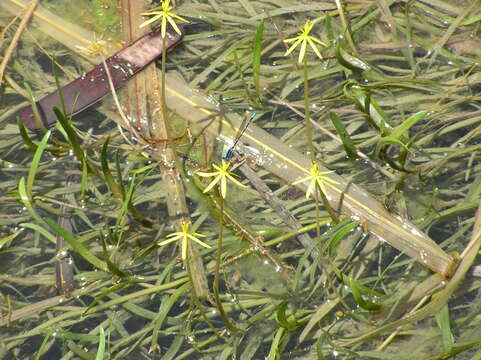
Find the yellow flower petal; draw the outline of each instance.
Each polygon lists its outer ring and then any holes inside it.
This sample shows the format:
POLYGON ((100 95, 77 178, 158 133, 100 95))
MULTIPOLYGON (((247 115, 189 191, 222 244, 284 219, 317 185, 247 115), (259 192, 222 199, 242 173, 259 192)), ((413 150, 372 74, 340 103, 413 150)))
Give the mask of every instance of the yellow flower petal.
POLYGON ((302 36, 296 36, 296 37, 283 40, 285 43, 289 43, 299 41, 297 40, 302 40, 301 37, 302 36))
POLYGON ((304 177, 293 182, 292 185, 296 185, 311 179, 312 176, 307 176, 305 177, 304 177))
POLYGON ((319 39, 312 36, 310 36, 310 40, 313 41, 318 44, 326 47, 329 46, 326 43, 320 40, 319 39))
POLYGON ((169 22, 174 29, 178 35, 182 35, 181 31, 180 30, 175 22, 172 18, 173 17, 167 17, 168 22, 169 22))
POLYGON ((309 44, 317 56, 322 60, 323 58, 317 47, 314 43, 311 38, 308 38, 308 40, 309 44))
POLYGON ((184 241, 182 243, 182 258, 184 261, 187 257, 187 242, 185 238, 184 241))
POLYGON ((311 195, 312 193, 313 195, 316 187, 315 186, 315 182, 314 180, 310 182, 308 188, 306 192, 306 199, 309 199, 311 195))
POLYGON ((177 240, 179 239, 177 238, 170 238, 172 239, 168 239, 158 243, 158 245, 163 246, 176 241, 177 240))
POLYGON ((165 38, 166 34, 166 26, 167 22, 166 20, 166 16, 164 16, 162 17, 161 26, 161 37, 164 38, 165 38))
POLYGON ((223 179, 223 177, 219 176, 218 176, 204 189, 203 193, 206 193, 212 189, 219 181, 223 179))
POLYGON ((221 191, 221 195, 225 200, 226 196, 227 188, 227 183, 226 176, 223 176, 221 179, 221 186, 220 184, 221 191))
POLYGON ((206 248, 211 248, 211 246, 203 242, 197 238, 193 236, 192 236, 189 234, 187 234, 189 238, 190 239, 194 241, 200 245, 206 248))
POLYGON ((234 176, 228 175, 228 178, 235 184, 239 186, 244 188, 248 188, 248 186, 244 184, 243 184, 233 177, 234 176))
POLYGON ((301 44, 300 52, 299 54, 298 63, 301 64, 304 58, 306 51, 306 42, 304 39, 301 44))

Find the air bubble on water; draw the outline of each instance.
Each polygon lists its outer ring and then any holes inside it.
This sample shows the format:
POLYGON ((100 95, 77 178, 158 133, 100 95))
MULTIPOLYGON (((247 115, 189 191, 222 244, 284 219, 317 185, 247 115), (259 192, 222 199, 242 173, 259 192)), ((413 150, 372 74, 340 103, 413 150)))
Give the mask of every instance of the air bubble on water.
POLYGON ((427 254, 426 250, 422 249, 421 248, 420 255, 421 259, 423 263, 427 263, 427 254))
POLYGON ((413 227, 412 229, 411 227, 411 232, 413 235, 420 236, 421 238, 422 234, 422 233, 417 230, 417 229, 413 227))
POLYGON ((63 251, 59 251, 56 255, 57 260, 58 259, 62 259, 68 255, 67 251, 65 250, 61 250, 63 251))

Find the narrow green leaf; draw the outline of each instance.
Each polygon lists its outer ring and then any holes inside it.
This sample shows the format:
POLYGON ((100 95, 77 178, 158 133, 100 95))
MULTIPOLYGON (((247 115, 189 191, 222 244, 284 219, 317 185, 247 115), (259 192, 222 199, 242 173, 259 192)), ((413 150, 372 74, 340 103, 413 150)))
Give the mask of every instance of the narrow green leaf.
POLYGON ((327 342, 326 341, 327 336, 324 332, 317 338, 316 345, 317 360, 325 360, 326 358, 322 349, 323 344, 327 342))
POLYGON ((283 301, 279 306, 277 311, 276 314, 276 319, 279 325, 286 329, 287 331, 291 332, 297 329, 299 326, 298 322, 294 319, 295 320, 288 320, 286 313, 288 303, 286 302, 288 301, 283 301))
POLYGON ((103 251, 103 256, 109 270, 109 272, 121 278, 124 278, 128 275, 123 271, 115 264, 110 260, 110 257, 107 248, 106 242, 104 237, 101 233, 100 240, 103 251))
POLYGON ((105 333, 103 327, 100 327, 99 332, 99 344, 95 360, 103 360, 105 355, 105 344, 106 346, 105 333))
POLYGON ((394 128, 390 134, 390 137, 398 139, 405 135, 408 130, 419 121, 425 118, 429 113, 428 111, 421 111, 411 116, 400 124, 394 128))
POLYGON ((19 128, 19 132, 22 138, 27 149, 28 150, 34 152, 36 151, 37 147, 31 140, 28 135, 25 127, 23 123, 20 119, 21 118, 17 117, 17 123, 19 128))
POLYGON ((334 251, 342 239, 350 232, 358 226, 359 226, 359 222, 355 221, 350 222, 346 224, 345 224, 336 231, 332 237, 328 240, 328 245, 329 253, 331 256, 334 252, 334 251))
POLYGON ((355 161, 358 157, 357 150, 351 139, 349 134, 340 118, 333 112, 329 113, 330 118, 336 129, 338 134, 340 137, 347 155, 349 159, 355 161))
POLYGON ((328 40, 332 42, 333 41, 335 40, 334 31, 333 33, 332 24, 332 18, 329 13, 330 12, 325 12, 325 17, 324 26, 326 35, 328 40))
POLYGON ((373 302, 372 301, 363 299, 359 287, 357 283, 357 281, 352 278, 349 278, 349 286, 354 299, 359 306, 366 310, 372 311, 380 309, 380 305, 373 302))
MULTIPOLYGON (((121 184, 119 184, 115 181, 114 177, 111 172, 108 164, 107 155, 108 144, 110 139, 108 137, 102 148, 101 157, 101 162, 103 174, 106 182, 110 190, 114 195, 116 199, 124 203, 125 201, 125 191, 123 185, 123 181, 121 175, 121 169, 119 160, 117 155, 116 160, 117 177, 121 184)), ((142 216, 132 204, 129 199, 128 206, 129 211, 136 220, 142 224, 147 227, 152 227, 152 222, 142 216)))
MULTIPOLYGON (((171 342, 170 346, 164 354, 161 359, 162 360, 170 360, 174 359, 175 356, 179 350, 181 346, 185 340, 185 336, 182 334, 178 334, 180 335, 175 336, 174 340, 171 342)), ((245 359, 248 360, 250 359, 245 359)))
POLYGON ((279 306, 276 312, 276 319, 279 325, 286 329, 289 329, 290 325, 288 320, 287 319, 286 315, 287 305, 288 305, 287 301, 283 301, 279 306))
POLYGON ((336 57, 339 63, 346 68, 354 72, 358 73, 363 71, 372 70, 369 64, 358 58, 351 55, 344 50, 340 42, 336 45, 336 57))
POLYGON ((106 182, 110 190, 113 194, 118 200, 122 201, 124 196, 122 189, 115 181, 108 164, 107 155, 107 151, 110 138, 107 138, 102 148, 101 157, 101 162, 103 174, 106 182))
POLYGON ((256 33, 253 50, 253 80, 256 91, 257 97, 259 99, 261 99, 260 78, 260 70, 261 58, 262 46, 264 26, 264 19, 259 24, 256 33))
POLYGON ((153 326, 151 344, 151 348, 154 348, 158 343, 158 335, 161 328, 167 316, 171 310, 178 302, 180 297, 184 295, 187 290, 190 289, 191 285, 187 283, 178 288, 172 295, 167 297, 162 300, 162 303, 157 316, 153 322, 153 326))
POLYGON ((136 282, 130 279, 126 281, 122 281, 122 282, 110 287, 102 292, 94 298, 94 299, 89 305, 82 315, 84 316, 88 314, 92 308, 96 306, 100 301, 108 295, 112 293, 116 293, 117 292, 128 285, 134 282, 136 282))
POLYGON ((403 142, 396 138, 394 138, 390 136, 386 136, 381 138, 380 137, 378 145, 381 147, 388 144, 397 145, 403 148, 407 151, 409 151, 409 149, 403 142))
POLYGON ((33 184, 36 174, 41 158, 43 152, 46 147, 48 141, 51 133, 50 130, 46 132, 38 146, 31 163, 29 171, 27 178, 26 188, 26 192, 31 202, 33 198, 33 184))
POLYGON ((38 127, 44 131, 46 131, 47 130, 41 119, 33 93, 28 83, 24 84, 26 90, 28 94, 29 99, 33 112, 35 119, 36 124, 40 126, 38 127))
POLYGON ((69 142, 72 148, 77 159, 80 163, 84 162, 85 155, 83 149, 81 148, 77 134, 71 126, 65 114, 56 107, 54 107, 53 110, 67 136, 69 142))
POLYGON ((367 115, 367 118, 372 126, 376 129, 384 136, 389 135, 393 128, 389 121, 387 116, 371 95, 368 89, 355 82, 350 82, 345 85, 343 90, 346 97, 350 99, 355 104, 358 109, 367 115))
POLYGON ((62 86, 60 84, 59 78, 56 69, 57 69, 55 60, 56 59, 52 58, 52 70, 55 80, 59 101, 61 108, 63 114, 66 114, 66 110, 64 98, 62 90, 62 86))
POLYGON ((125 189, 123 180, 122 175, 122 169, 120 163, 120 152, 121 151, 117 150, 114 157, 115 161, 115 166, 117 177, 117 183, 121 188, 122 194, 125 194, 125 189))
POLYGON ((57 241, 56 237, 43 227, 37 224, 33 223, 22 223, 18 225, 21 227, 26 228, 27 228, 37 232, 42 235, 48 240, 55 245, 57 241))
POLYGON ((253 98, 249 89, 249 86, 244 76, 243 70, 241 66, 237 52, 238 51, 233 51, 233 56, 237 71, 239 72, 240 78, 242 82, 246 96, 249 100, 252 105, 253 103, 256 107, 257 106, 259 105, 257 100, 253 98))
POLYGON ((282 327, 278 328, 274 336, 269 353, 267 360, 274 360, 282 358, 280 356, 282 352, 281 348, 281 344, 282 340, 285 330, 285 328, 282 327))
POLYGON ((88 172, 88 168, 87 161, 84 161, 82 164, 82 176, 80 186, 80 200, 83 201, 84 201, 86 192, 87 190, 88 172))
POLYGON ((40 346, 39 346, 35 356, 34 359, 37 360, 41 359, 41 356, 47 351, 49 347, 47 345, 48 341, 52 335, 50 334, 52 333, 47 333, 44 338, 40 346))
POLYGON ((450 352, 454 345, 454 337, 451 330, 449 314, 449 308, 446 303, 435 315, 436 321, 441 331, 441 335, 443 347, 444 352, 450 352))
POLYGON ((0 250, 2 250, 10 245, 8 244, 23 231, 23 229, 19 229, 13 233, 2 238, 0 238, 0 250))
POLYGON ((103 261, 99 259, 88 250, 82 243, 78 241, 76 237, 66 230, 62 228, 59 224, 51 219, 48 218, 44 219, 54 232, 55 232, 64 238, 75 251, 87 261, 97 268, 105 272, 109 272, 107 264, 103 261))
POLYGON ((18 191, 20 199, 20 200, 24 205, 32 216, 36 221, 43 224, 44 223, 43 219, 39 215, 34 209, 30 198, 27 193, 25 182, 25 178, 23 177, 22 177, 19 182, 18 187, 18 191))
POLYGON ((134 174, 131 179, 130 185, 126 195, 122 203, 121 209, 117 220, 117 225, 118 227, 121 222, 121 220, 131 206, 134 210, 135 209, 131 202, 133 195, 135 187, 136 176, 134 174))
POLYGON ((461 22, 460 25, 465 26, 470 25, 476 23, 478 23, 478 26, 481 19, 481 12, 477 12, 476 14, 470 17, 469 17, 461 22))

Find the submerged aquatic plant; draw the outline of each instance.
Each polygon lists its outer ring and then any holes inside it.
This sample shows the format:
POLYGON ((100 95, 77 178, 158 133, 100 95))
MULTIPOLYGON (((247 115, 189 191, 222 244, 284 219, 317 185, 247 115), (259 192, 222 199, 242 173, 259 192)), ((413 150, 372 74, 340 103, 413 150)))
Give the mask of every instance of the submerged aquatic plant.
MULTIPOLYGON (((165 358, 196 359, 207 356, 246 359, 391 357, 414 348, 420 358, 478 357, 480 279, 471 276, 468 286, 459 286, 451 303, 454 281, 463 284, 462 272, 451 280, 442 260, 436 267, 432 250, 423 243, 423 230, 430 229, 446 253, 462 252, 471 231, 474 209, 479 205, 479 109, 473 106, 481 79, 474 59, 452 52, 465 44, 443 34, 475 33, 479 18, 447 2, 407 2, 386 8, 346 1, 319 14, 319 4, 307 1, 297 13, 281 2, 261 4, 266 7, 265 30, 257 42, 258 56, 251 55, 260 4, 253 1, 225 2, 182 2, 182 10, 210 23, 188 38, 188 45, 169 54, 164 69, 177 64, 189 84, 166 71, 168 124, 174 134, 189 129, 203 144, 194 143, 186 153, 183 143, 171 152, 184 156, 186 173, 203 165, 215 152, 213 139, 226 139, 242 122, 238 113, 253 105, 260 121, 250 127, 238 147, 247 158, 257 160, 251 170, 258 178, 243 174, 258 191, 242 191, 242 197, 198 196, 200 191, 176 172, 175 161, 161 153, 147 167, 141 152, 118 137, 109 106, 96 108, 106 116, 101 125, 85 133, 85 124, 77 117, 78 145, 88 162, 54 151, 66 141, 53 132, 42 156, 21 152, 22 143, 12 122, 0 128, 3 166, 1 225, 10 228, 0 239, 3 269, 1 278, 2 350, 8 356, 44 358, 60 352, 64 358, 90 358, 105 339, 105 355, 111 359, 159 357, 147 352, 161 350, 165 358), (355 58, 341 47, 319 65, 317 53, 305 68, 281 58, 285 51, 273 25, 282 21, 282 29, 292 33, 306 17, 324 22, 327 39, 353 32, 355 58), (75 224, 67 232, 94 257, 85 257, 80 246, 70 245, 79 286, 68 296, 55 296, 53 260, 65 252, 51 248, 56 236, 68 233, 41 224, 44 218, 58 219, 60 213, 75 224), (159 243, 179 241, 178 252, 158 251, 158 234, 164 231, 165 218, 176 218, 180 215, 202 221, 202 237, 186 222, 159 243), (365 162, 348 158, 326 115, 334 112, 365 162), (380 143, 387 156, 395 157, 403 148, 394 137, 411 149, 401 164, 414 173, 401 173, 376 154, 380 143), (400 132, 384 139, 365 122, 370 116, 389 120, 400 132), (333 223, 323 207, 315 211, 313 202, 303 199, 322 195, 325 190, 341 221, 333 223), (206 296, 195 285, 199 267, 190 266, 194 260, 205 264, 206 296), (386 244, 378 247, 377 236, 392 244, 398 236, 407 246, 403 255, 386 244), (218 108, 195 88, 201 86, 223 99, 218 108), (447 288, 433 292, 432 285, 439 284, 440 275, 430 276, 429 268, 446 275, 447 288), (197 256, 190 249, 199 250, 188 234, 214 249, 197 256), (253 103, 247 93, 251 85, 262 90, 261 102, 253 103), (132 214, 130 203, 151 222, 148 227, 132 214), (434 114, 413 122, 412 114, 435 109, 434 114), (94 176, 87 166, 96 167, 105 162, 103 176, 94 176), (319 163, 302 154, 308 142, 316 149, 310 153, 319 163), (363 93, 345 91, 355 81, 362 86, 363 93), (97 149, 109 136, 112 140, 101 154, 97 149), (392 207, 388 212, 367 190, 392 207), (415 264, 409 248, 421 255, 415 264), (419 321, 436 313, 437 321, 419 321), (183 253, 185 267, 175 266, 183 253), (235 64, 229 61, 233 51, 238 55, 235 64), (320 239, 314 239, 314 228, 321 231, 320 239), (388 325, 377 329, 376 318, 388 325), (399 327, 415 322, 406 332, 399 327), (352 105, 355 96, 363 109, 352 105), (375 74, 357 60, 370 64, 375 74), (31 175, 19 182, 29 167, 31 175), (386 341, 378 347, 381 331, 386 341), (312 137, 304 136, 312 124, 312 137), (306 191, 293 190, 293 182, 306 191), (78 263, 80 255, 91 262, 78 263), (326 163, 338 176, 321 166, 326 163), (40 345, 31 355, 32 343, 40 345), (339 10, 347 12, 343 23, 339 10), (403 219, 415 219, 417 227, 403 219), (73 181, 65 185, 66 173, 73 181), (15 231, 19 223, 27 230, 15 231), (107 237, 99 239, 99 228, 107 237)), ((36 93, 49 83, 48 73, 37 64, 37 55, 27 60, 22 57, 7 72, 6 93, 15 91, 15 80, 24 77, 36 93)), ((210 190, 239 190, 233 164, 218 164, 208 171, 210 190)), ((313 54, 308 40, 297 39, 289 43, 303 53, 303 64, 313 54)), ((33 148, 43 145, 23 132, 33 148)), ((76 51, 74 36, 63 43, 76 51)), ((24 47, 21 51, 40 53, 35 46, 24 47)), ((473 262, 463 255, 464 270, 473 262)), ((154 151, 149 145, 141 150, 151 155, 154 151)), ((0 7, 20 1, 4 0, 0 7)), ((63 31, 65 37, 82 32, 63 31)), ((81 37, 91 41, 91 30, 81 37)), ((469 246, 475 257, 478 246, 469 246)))

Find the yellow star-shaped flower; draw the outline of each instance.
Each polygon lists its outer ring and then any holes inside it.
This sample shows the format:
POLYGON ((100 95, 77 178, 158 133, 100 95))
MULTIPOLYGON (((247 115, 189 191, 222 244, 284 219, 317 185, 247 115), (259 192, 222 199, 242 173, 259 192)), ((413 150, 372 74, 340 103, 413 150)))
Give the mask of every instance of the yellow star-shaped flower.
POLYGON ((187 246, 188 240, 192 240, 196 242, 200 245, 207 248, 211 248, 211 246, 201 241, 198 237, 205 237, 207 236, 197 233, 193 232, 189 232, 189 228, 191 223, 187 221, 183 221, 181 224, 181 231, 172 233, 166 236, 168 239, 158 243, 161 246, 166 245, 170 243, 178 240, 182 240, 182 260, 185 260, 187 257, 187 246))
POLYGON ((166 32, 166 26, 168 21, 176 32, 181 36, 181 32, 177 25, 173 19, 177 19, 183 22, 189 23, 189 21, 177 15, 171 11, 173 8, 170 4, 170 0, 162 0, 161 5, 161 10, 155 10, 148 12, 140 14, 146 16, 152 16, 151 18, 141 24, 140 27, 146 26, 158 20, 158 19, 162 19, 161 22, 161 34, 162 38, 165 38, 166 32))
POLYGON ((100 55, 104 56, 108 55, 108 51, 106 49, 107 42, 103 39, 103 36, 97 37, 97 36, 94 32, 94 39, 89 45, 85 47, 77 45, 75 47, 81 52, 86 55, 90 57, 94 55, 100 55))
POLYGON ((307 44, 309 44, 312 49, 319 58, 323 59, 321 54, 318 49, 316 43, 324 46, 328 46, 324 42, 310 35, 309 35, 314 25, 309 19, 304 25, 300 32, 298 36, 288 39, 284 40, 285 43, 290 43, 295 42, 288 49, 285 54, 286 57, 297 48, 300 43, 301 45, 298 61, 299 64, 302 63, 307 50, 307 44))
POLYGON ((338 184, 338 182, 324 175, 335 172, 333 171, 319 171, 316 163, 312 163, 309 176, 305 177, 293 182, 293 185, 295 185, 303 182, 309 180, 311 181, 306 192, 306 198, 309 199, 310 195, 313 194, 316 189, 317 184, 321 190, 323 194, 326 194, 325 183, 338 184))
MULTIPOLYGON (((217 171, 208 173, 204 172, 197 172, 198 175, 204 177, 210 177, 215 176, 211 183, 204 189, 203 193, 205 193, 212 189, 220 180, 220 188, 222 197, 225 199, 227 190, 227 179, 228 179, 238 186, 245 188, 247 188, 247 186, 241 183, 234 178, 235 174, 232 174, 229 170, 229 166, 231 165, 231 161, 227 162, 222 159, 222 164, 220 167, 214 163, 213 166, 217 171)), ((234 167, 231 169, 233 170, 236 168, 234 167)))

